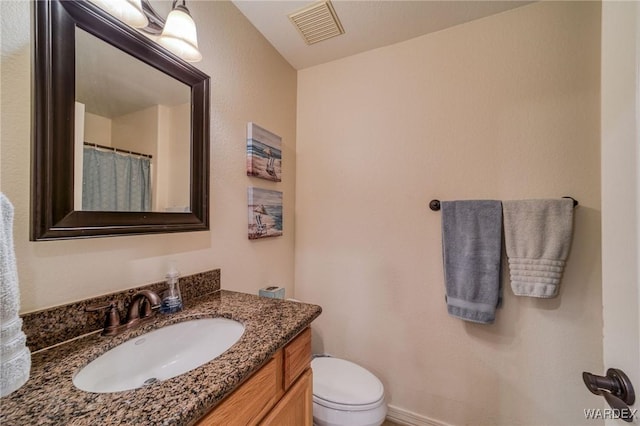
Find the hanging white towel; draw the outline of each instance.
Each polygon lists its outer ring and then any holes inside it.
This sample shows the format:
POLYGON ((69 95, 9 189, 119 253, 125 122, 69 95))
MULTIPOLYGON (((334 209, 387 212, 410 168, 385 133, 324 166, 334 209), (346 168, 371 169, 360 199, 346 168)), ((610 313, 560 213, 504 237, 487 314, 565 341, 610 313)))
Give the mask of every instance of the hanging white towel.
POLYGON ((573 221, 573 199, 548 199, 546 200, 531 200, 503 201, 503 209, 505 244, 509 264, 512 289, 515 295, 542 298, 551 298, 556 296, 571 244, 573 221))
POLYGON ((22 330, 22 319, 18 316, 19 310, 19 291, 16 262, 13 241, 13 207, 4 194, 0 193, 0 333, 0 397, 6 396, 19 388, 28 380, 31 366, 31 358, 29 349, 25 345, 26 337, 22 330))

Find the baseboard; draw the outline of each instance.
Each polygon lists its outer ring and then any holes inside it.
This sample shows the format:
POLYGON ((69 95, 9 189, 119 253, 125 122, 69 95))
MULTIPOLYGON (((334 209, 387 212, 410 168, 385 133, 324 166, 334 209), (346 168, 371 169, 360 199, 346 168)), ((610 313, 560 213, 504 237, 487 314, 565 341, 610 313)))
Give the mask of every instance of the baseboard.
POLYGON ((410 411, 392 405, 388 405, 387 419, 397 424, 408 426, 454 426, 447 423, 426 417, 410 411))

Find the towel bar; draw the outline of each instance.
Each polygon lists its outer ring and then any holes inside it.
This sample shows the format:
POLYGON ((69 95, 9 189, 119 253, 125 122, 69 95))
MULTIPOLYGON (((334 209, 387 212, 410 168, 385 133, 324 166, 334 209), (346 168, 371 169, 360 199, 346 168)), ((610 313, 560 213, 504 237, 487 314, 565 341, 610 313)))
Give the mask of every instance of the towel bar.
MULTIPOLYGON (((432 199, 429 204, 429 208, 433 211, 439 211, 441 208, 441 204, 440 200, 436 199, 432 199)), ((568 196, 564 196, 561 198, 567 198, 572 200, 573 202, 573 206, 574 208, 578 206, 579 202, 575 199, 572 197, 568 196)))

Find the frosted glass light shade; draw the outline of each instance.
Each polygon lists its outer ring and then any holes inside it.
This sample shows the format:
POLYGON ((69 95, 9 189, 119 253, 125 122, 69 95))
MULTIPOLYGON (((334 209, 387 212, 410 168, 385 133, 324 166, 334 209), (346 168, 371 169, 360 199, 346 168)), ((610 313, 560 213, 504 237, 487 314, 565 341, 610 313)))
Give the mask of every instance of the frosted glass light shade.
POLYGON ((158 43, 185 60, 189 62, 197 62, 201 60, 202 56, 198 49, 197 35, 195 23, 191 17, 186 7, 180 5, 171 11, 167 18, 163 31, 158 40, 158 43))
POLYGON ((148 24, 148 20, 142 9, 141 0, 89 0, 110 14, 134 28, 145 28, 148 24))

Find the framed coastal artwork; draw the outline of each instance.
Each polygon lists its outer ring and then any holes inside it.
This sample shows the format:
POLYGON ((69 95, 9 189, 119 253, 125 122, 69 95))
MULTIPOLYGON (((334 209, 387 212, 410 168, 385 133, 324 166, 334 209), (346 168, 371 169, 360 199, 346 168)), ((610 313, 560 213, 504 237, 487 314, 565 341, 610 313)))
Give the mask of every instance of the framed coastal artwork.
POLYGON ((283 197, 283 193, 279 191, 269 190, 253 187, 248 187, 248 239, 255 239, 280 236, 283 234, 283 206, 282 201, 283 197))
POLYGON ((251 122, 247 123, 247 175, 277 182, 282 181, 282 162, 281 137, 251 122))

